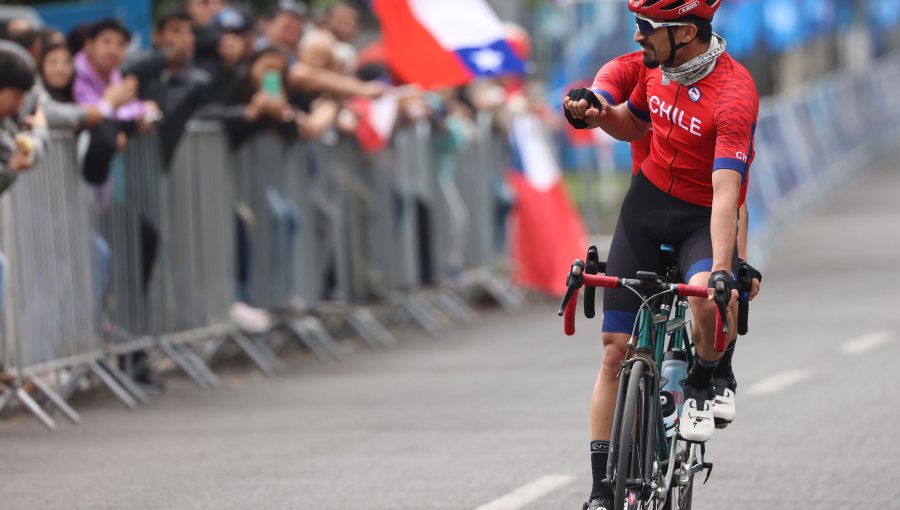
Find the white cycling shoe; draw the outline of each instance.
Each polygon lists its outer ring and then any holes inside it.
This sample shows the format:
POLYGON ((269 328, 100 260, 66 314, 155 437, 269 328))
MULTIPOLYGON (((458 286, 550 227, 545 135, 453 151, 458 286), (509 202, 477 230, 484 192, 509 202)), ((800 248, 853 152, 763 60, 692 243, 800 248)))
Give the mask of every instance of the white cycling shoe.
POLYGON ((713 406, 714 420, 716 428, 724 428, 734 420, 736 414, 735 393, 727 387, 721 389, 717 388, 716 395, 713 402, 713 406))
POLYGON ((689 398, 684 401, 680 423, 679 434, 684 441, 699 443, 707 442, 712 436, 715 430, 715 422, 712 401, 706 400, 699 400, 700 406, 698 410, 698 400, 694 398, 689 398))

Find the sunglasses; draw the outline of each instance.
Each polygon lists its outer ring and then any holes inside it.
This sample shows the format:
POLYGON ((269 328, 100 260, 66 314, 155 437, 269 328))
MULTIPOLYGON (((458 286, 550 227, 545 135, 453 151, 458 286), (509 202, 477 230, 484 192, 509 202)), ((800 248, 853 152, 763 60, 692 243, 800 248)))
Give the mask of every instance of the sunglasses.
POLYGON ((684 22, 655 22, 649 19, 635 15, 637 29, 642 36, 646 37, 650 37, 657 29, 666 27, 679 26, 685 26, 691 24, 684 22))

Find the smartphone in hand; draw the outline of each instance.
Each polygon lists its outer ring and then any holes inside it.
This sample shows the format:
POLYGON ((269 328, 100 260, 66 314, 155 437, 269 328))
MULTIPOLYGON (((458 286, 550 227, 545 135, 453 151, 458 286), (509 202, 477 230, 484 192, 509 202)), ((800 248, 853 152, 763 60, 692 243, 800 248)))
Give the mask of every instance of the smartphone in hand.
POLYGON ((273 70, 264 72, 262 77, 261 86, 262 91, 273 97, 280 97, 282 94, 282 76, 280 72, 273 70))

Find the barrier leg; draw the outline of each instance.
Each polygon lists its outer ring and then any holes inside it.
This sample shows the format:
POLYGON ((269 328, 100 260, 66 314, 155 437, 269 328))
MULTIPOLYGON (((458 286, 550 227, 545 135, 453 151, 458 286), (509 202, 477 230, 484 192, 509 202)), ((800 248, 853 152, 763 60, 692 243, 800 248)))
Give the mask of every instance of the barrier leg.
POLYGON ((142 404, 146 405, 149 401, 147 394, 129 377, 114 364, 105 358, 98 360, 98 364, 113 376, 119 384, 123 386, 132 396, 142 404))
POLYGON ((435 299, 457 322, 468 325, 472 324, 476 320, 477 316, 474 310, 470 307, 449 289, 439 289, 435 295, 435 299))
POLYGON ((72 423, 78 425, 81 421, 80 417, 77 412, 50 387, 46 382, 39 378, 31 376, 26 379, 45 395, 56 407, 60 409, 68 420, 72 423))
POLYGON ((480 287, 508 312, 514 312, 521 308, 524 297, 520 291, 510 284, 503 281, 485 269, 481 269, 474 277, 474 283, 480 287))
POLYGON ((48 430, 55 431, 56 429, 56 423, 41 407, 23 388, 19 387, 14 388, 7 386, 8 389, 15 392, 15 398, 21 402, 30 412, 36 416, 39 420, 48 430))
POLYGON ((107 371, 103 369, 97 361, 92 361, 87 364, 91 372, 93 372, 110 391, 130 409, 134 409, 138 407, 137 403, 132 397, 107 371))
POLYGON ((286 369, 286 366, 278 356, 275 351, 266 340, 267 335, 258 335, 247 337, 260 354, 262 354, 268 361, 271 366, 277 371, 286 369))
MULTIPOLYGON (((76 391, 79 383, 86 375, 90 373, 90 369, 86 365, 81 365, 72 369, 69 379, 62 387, 58 393, 64 401, 68 401, 76 391)), ((52 412, 53 407, 53 403, 49 402, 45 407, 48 412, 52 412)))
POLYGON ((385 348, 393 346, 397 343, 396 337, 379 322, 370 311, 362 307, 352 307, 344 317, 349 326, 360 335, 367 344, 374 348, 385 348))
POLYGON ((412 296, 404 300, 403 306, 411 318, 421 326, 431 337, 436 338, 440 335, 443 327, 439 319, 433 313, 433 308, 425 305, 421 297, 417 296, 412 296))
POLYGON ((195 368, 194 364, 187 360, 183 354, 168 339, 160 339, 158 343, 161 350, 184 372, 194 381, 196 385, 202 389, 210 389, 214 386, 195 368))
MULTIPOLYGON (((339 359, 338 355, 334 353, 332 349, 327 348, 322 342, 322 336, 311 324, 308 318, 287 321, 284 326, 321 361, 326 362, 339 359)), ((336 343, 322 328, 321 332, 330 339, 330 341, 336 343)))
POLYGON ((13 399, 14 395, 14 390, 4 384, 0 386, 0 390, 3 390, 0 393, 0 413, 4 409, 7 404, 13 399))
POLYGON ((220 379, 212 372, 202 358, 187 344, 179 344, 171 343, 171 346, 179 352, 188 363, 190 363, 198 374, 207 382, 210 388, 218 387, 221 383, 220 379))
POLYGON ((265 354, 261 353, 257 345, 238 330, 229 334, 229 338, 236 343, 241 350, 260 368, 265 375, 270 376, 275 376, 275 370, 270 361, 265 354))

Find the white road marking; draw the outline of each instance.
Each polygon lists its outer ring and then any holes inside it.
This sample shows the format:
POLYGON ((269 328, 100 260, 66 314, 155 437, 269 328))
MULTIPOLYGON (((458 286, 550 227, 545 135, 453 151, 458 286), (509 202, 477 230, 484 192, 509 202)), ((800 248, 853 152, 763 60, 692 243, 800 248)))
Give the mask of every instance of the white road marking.
POLYGON ((574 477, 566 475, 547 475, 517 489, 512 492, 486 504, 478 507, 476 510, 517 510, 551 493, 572 482, 574 477))
POLYGON ((892 332, 885 330, 881 330, 872 332, 844 343, 841 347, 842 354, 853 355, 860 355, 865 354, 894 340, 892 332))
POLYGON ((745 392, 748 395, 768 395, 776 393, 805 380, 810 378, 813 373, 809 370, 801 370, 793 369, 777 373, 767 377, 749 386, 745 392))

